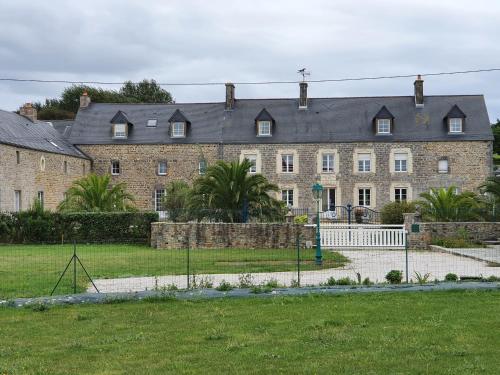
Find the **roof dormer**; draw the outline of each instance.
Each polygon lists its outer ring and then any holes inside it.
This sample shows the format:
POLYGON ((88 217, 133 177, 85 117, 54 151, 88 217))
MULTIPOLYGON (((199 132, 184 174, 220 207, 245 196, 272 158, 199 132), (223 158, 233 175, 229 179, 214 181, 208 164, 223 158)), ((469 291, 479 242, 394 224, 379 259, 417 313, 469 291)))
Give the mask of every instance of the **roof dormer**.
POLYGON ((394 117, 390 111, 389 111, 385 105, 384 105, 374 117, 373 120, 374 131, 376 135, 390 135, 393 133, 394 123, 394 117))
POLYGON ((256 136, 261 137, 271 137, 274 130, 275 120, 265 108, 260 111, 260 112, 255 119, 256 136))
POLYGON ((169 134, 171 138, 185 138, 187 135, 189 130, 190 122, 182 112, 177 108, 168 121, 170 125, 169 128, 169 134))
POLYGON ((119 110, 111 120, 110 122, 112 125, 112 137, 115 139, 127 139, 131 129, 133 125, 128 119, 127 115, 123 111, 119 110))
POLYGON ((465 129, 465 120, 466 116, 464 112, 455 104, 447 114, 444 119, 445 127, 449 134, 460 134, 464 133, 465 129))

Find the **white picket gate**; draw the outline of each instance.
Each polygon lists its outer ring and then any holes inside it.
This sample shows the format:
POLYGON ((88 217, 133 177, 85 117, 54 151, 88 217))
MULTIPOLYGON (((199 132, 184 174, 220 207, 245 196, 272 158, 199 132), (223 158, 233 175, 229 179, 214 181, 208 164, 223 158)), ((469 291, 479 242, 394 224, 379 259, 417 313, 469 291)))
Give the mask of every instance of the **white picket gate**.
POLYGON ((403 225, 378 225, 356 224, 328 224, 320 226, 321 242, 321 246, 325 248, 367 248, 371 247, 390 248, 405 248, 406 242, 406 233, 403 225))

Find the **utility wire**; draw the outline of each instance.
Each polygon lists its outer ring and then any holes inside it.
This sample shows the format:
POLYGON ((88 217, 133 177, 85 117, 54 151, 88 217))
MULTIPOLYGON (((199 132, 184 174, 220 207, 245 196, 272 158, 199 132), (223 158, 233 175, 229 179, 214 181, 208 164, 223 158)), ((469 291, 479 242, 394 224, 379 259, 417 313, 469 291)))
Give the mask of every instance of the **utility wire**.
MULTIPOLYGON (((112 85, 122 85, 126 82, 87 81, 61 80, 29 79, 12 78, 0 78, 0 81, 19 82, 44 83, 55 83, 78 84, 112 85)), ((311 80, 307 80, 304 82, 314 83, 343 82, 348 81, 382 80, 385 79, 393 79, 414 77, 418 74, 405 74, 403 75, 375 76, 371 77, 354 77, 311 80)), ((500 68, 491 68, 487 69, 479 69, 459 71, 425 73, 420 75, 424 77, 429 76, 438 76, 464 74, 492 72, 500 71, 500 68)), ((225 85, 226 82, 196 82, 186 83, 173 82, 169 83, 156 83, 160 86, 208 86, 225 85)), ((236 85, 261 85, 284 84, 294 84, 302 82, 301 80, 293 80, 289 81, 260 81, 238 82, 232 82, 236 85)), ((136 84, 140 82, 133 82, 136 84)))

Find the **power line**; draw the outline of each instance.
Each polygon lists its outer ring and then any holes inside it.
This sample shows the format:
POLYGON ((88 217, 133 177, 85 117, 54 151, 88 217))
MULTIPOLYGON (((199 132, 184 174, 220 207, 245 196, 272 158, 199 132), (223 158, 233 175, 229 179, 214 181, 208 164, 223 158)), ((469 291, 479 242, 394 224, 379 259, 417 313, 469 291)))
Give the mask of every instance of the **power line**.
MULTIPOLYGON (((37 83, 54 83, 77 84, 111 85, 122 85, 126 82, 87 81, 61 80, 29 79, 15 78, 0 78, 0 81, 37 83)), ((309 80, 305 82, 314 83, 342 82, 351 81, 379 80, 388 79, 408 78, 417 76, 417 74, 413 73, 411 74, 381 76, 355 77, 309 80)), ((491 72, 500 71, 500 68, 491 68, 487 69, 479 69, 459 71, 424 73, 419 75, 424 77, 429 76, 438 76, 464 74, 491 72)), ((226 82, 191 82, 189 83, 175 82, 169 83, 156 83, 161 86, 210 86, 225 85, 226 82)), ((302 82, 299 80, 293 80, 289 81, 259 81, 237 82, 232 83, 236 85, 261 85, 284 84, 296 84, 302 82)), ((140 82, 132 82, 136 84, 140 82)))

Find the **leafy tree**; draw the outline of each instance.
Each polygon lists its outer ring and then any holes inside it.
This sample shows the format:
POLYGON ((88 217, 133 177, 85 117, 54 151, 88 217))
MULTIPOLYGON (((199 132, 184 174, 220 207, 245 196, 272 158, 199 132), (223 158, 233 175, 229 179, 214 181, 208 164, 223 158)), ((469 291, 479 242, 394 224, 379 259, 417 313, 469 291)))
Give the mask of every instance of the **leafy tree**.
POLYGON ((163 201, 163 205, 169 216, 169 219, 175 222, 184 222, 189 221, 191 217, 189 207, 189 202, 191 191, 190 187, 186 182, 182 181, 173 181, 166 187, 166 191, 165 197, 163 201))
POLYGON ((496 124, 493 124, 492 127, 494 137, 493 152, 495 154, 496 154, 500 155, 500 119, 497 119, 497 120, 496 124))
POLYGON ((422 213, 424 218, 436 221, 442 221, 446 222, 453 221, 460 221, 477 220, 480 216, 478 212, 480 205, 479 199, 475 193, 471 192, 456 193, 456 188, 452 185, 451 187, 438 189, 432 188, 430 192, 421 193, 420 196, 424 199, 419 202, 422 208, 422 213))
POLYGON ((111 179, 109 175, 98 176, 94 174, 89 175, 74 182, 72 186, 67 190, 65 199, 60 204, 58 208, 60 211, 71 212, 101 212, 124 211, 130 211, 135 210, 133 203, 134 197, 126 191, 126 184, 121 183, 111 186, 110 181, 111 179))
POLYGON ((190 205, 195 211, 199 219, 206 218, 227 222, 244 222, 244 211, 248 212, 249 217, 271 220, 281 220, 285 211, 282 202, 271 197, 269 193, 278 191, 278 187, 270 182, 260 174, 248 174, 251 164, 247 159, 242 162, 230 162, 218 161, 215 165, 208 167, 205 175, 197 179, 194 183, 190 201, 190 205))
POLYGON ((415 202, 407 202, 405 201, 401 202, 397 201, 386 204, 382 209, 381 212, 381 222, 384 224, 404 224, 404 213, 411 213, 415 212, 415 202))
POLYGON ((109 89, 105 89, 84 85, 73 85, 64 89, 59 99, 46 99, 44 103, 34 103, 35 108, 38 110, 38 118, 47 120, 54 119, 73 119, 79 107, 79 100, 82 93, 86 91, 93 102, 100 103, 172 103, 172 97, 170 93, 162 88, 153 80, 146 79, 136 84, 128 80, 118 91, 109 89))

